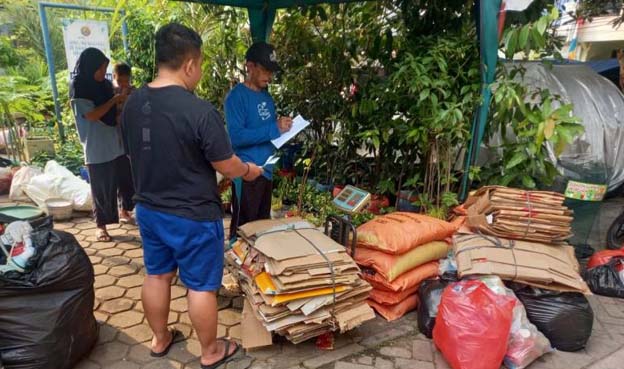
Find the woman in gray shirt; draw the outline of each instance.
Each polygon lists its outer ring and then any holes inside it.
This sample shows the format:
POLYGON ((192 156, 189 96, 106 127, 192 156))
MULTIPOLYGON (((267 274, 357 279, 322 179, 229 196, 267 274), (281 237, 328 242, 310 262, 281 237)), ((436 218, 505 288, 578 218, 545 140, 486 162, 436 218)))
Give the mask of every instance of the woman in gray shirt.
POLYGON ((94 205, 94 216, 97 226, 96 236, 99 242, 112 242, 105 226, 117 223, 121 220, 131 221, 130 213, 134 206, 132 199, 134 192, 130 171, 130 164, 125 152, 117 123, 116 105, 126 99, 126 94, 114 94, 112 84, 105 77, 109 59, 97 48, 87 48, 81 54, 75 67, 70 87, 70 96, 80 140, 84 150, 86 164, 88 168, 94 205), (121 209, 118 209, 118 196, 121 201, 121 209))

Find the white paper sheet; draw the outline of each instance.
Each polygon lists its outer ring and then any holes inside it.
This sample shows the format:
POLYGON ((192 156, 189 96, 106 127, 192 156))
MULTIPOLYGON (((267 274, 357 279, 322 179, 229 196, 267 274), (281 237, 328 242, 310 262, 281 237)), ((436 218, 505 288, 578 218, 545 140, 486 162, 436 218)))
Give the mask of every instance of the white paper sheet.
POLYGON ((293 124, 290 131, 284 133, 278 138, 271 141, 277 149, 281 148, 283 145, 293 138, 310 124, 310 122, 305 120, 305 119, 299 115, 293 119, 293 124))
POLYGON ((271 155, 266 161, 263 165, 263 167, 265 167, 269 165, 273 165, 277 163, 280 159, 281 158, 275 155, 271 155))
POLYGON ((506 0, 505 3, 505 10, 512 11, 523 11, 527 9, 531 4, 534 0, 506 0))

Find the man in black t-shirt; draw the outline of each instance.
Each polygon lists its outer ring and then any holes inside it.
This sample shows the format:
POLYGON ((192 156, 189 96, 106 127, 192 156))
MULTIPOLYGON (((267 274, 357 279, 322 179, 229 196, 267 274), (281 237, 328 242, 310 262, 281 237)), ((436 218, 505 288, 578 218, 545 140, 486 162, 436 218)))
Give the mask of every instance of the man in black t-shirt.
POLYGON ((170 284, 178 268, 181 280, 189 290, 188 299, 190 317, 201 344, 201 368, 213 368, 228 360, 240 348, 235 343, 224 339, 217 340, 217 291, 222 283, 224 237, 221 204, 216 181, 216 170, 229 178, 242 177, 246 180, 253 180, 262 174, 262 169, 251 163, 244 163, 234 154, 221 116, 211 104, 196 97, 193 92, 201 77, 201 38, 192 29, 173 23, 162 27, 156 34, 156 57, 158 65, 158 76, 154 81, 133 93, 127 101, 122 117, 124 134, 136 188, 137 218, 143 243, 145 265, 147 272, 142 291, 142 302, 148 322, 154 333, 151 356, 161 357, 167 354, 179 332, 167 329, 170 299, 170 284))

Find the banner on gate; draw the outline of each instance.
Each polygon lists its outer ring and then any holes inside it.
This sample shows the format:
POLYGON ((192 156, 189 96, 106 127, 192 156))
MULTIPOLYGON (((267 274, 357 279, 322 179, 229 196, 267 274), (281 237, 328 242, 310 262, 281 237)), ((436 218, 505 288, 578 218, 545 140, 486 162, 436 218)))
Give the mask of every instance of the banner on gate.
MULTIPOLYGON (((70 80, 73 76, 73 71, 79 57, 83 50, 89 47, 93 47, 99 49, 110 59, 110 48, 108 26, 107 22, 92 20, 62 19, 64 43, 65 47, 68 68, 70 72, 70 80)), ((110 63, 107 69, 106 79, 112 79, 112 66, 110 63)))

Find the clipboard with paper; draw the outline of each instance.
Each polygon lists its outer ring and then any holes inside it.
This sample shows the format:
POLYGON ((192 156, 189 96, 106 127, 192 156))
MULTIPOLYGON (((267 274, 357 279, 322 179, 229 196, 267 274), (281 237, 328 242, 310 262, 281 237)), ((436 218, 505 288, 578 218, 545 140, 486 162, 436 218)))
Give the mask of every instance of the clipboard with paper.
POLYGON ((274 146, 279 149, 298 134, 305 128, 310 125, 310 122, 304 119, 301 115, 297 115, 293 120, 293 124, 291 128, 288 132, 283 133, 280 137, 271 141, 274 146))

